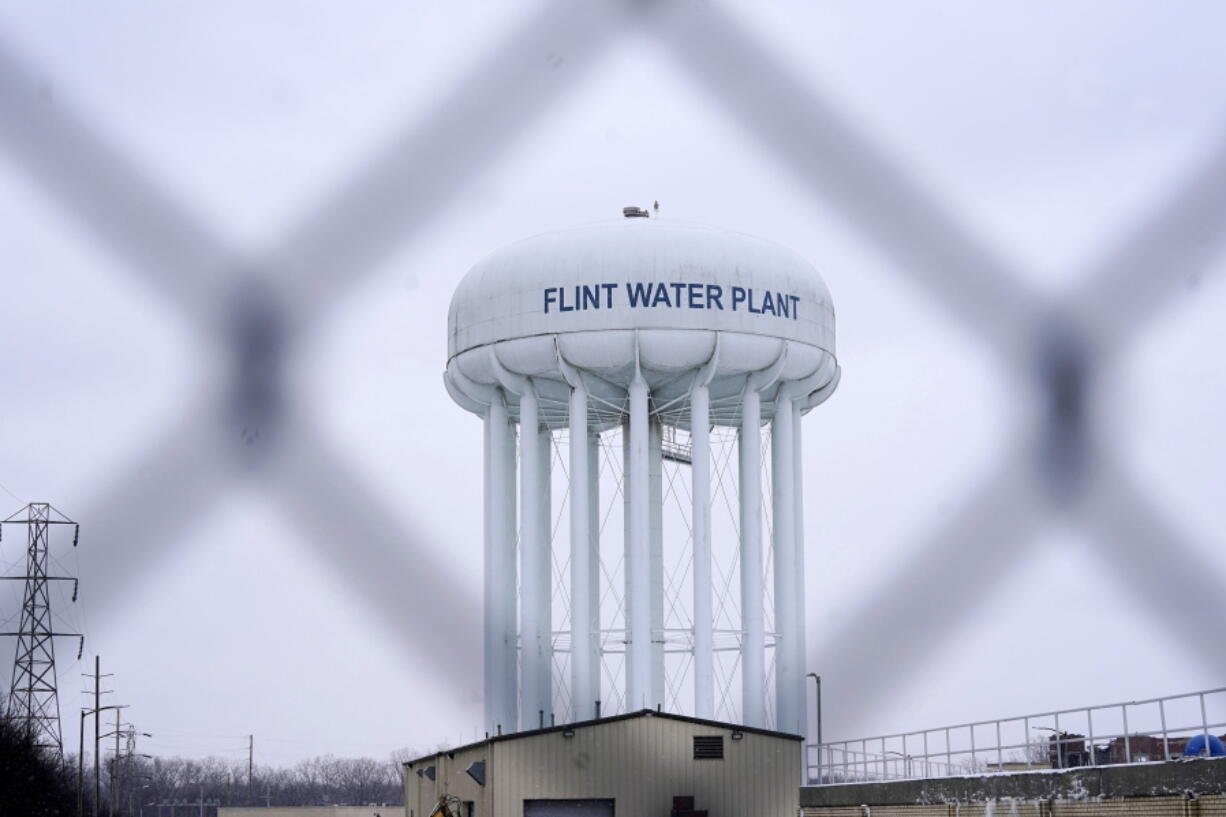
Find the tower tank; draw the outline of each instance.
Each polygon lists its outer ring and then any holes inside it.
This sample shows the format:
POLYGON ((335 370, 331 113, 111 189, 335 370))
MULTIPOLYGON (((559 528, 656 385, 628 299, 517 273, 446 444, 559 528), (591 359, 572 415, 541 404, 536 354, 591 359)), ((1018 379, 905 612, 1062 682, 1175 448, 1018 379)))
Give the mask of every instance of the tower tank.
POLYGON ((472 267, 450 302, 445 384, 456 403, 484 419, 484 595, 485 725, 490 734, 644 708, 662 708, 804 735, 806 723, 801 417, 833 393, 839 380, 831 294, 813 267, 790 250, 737 232, 657 218, 627 207, 624 219, 537 235, 497 251, 472 267))

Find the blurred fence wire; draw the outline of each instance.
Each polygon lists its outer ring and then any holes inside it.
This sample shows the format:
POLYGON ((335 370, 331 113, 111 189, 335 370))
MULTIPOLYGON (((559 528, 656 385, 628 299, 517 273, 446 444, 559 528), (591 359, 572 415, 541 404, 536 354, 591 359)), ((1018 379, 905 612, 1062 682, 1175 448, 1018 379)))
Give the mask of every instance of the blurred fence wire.
POLYGON ((1017 430, 991 476, 968 493, 960 511, 828 638, 814 664, 838 667, 858 688, 849 713, 873 708, 965 610, 976 608, 1029 558, 1043 520, 1056 511, 1086 529, 1104 570, 1137 590, 1134 597, 1177 643, 1226 676, 1226 618, 1208 615, 1189 628, 1161 587, 1195 599, 1219 595, 1198 551, 1117 461, 1091 421, 1101 370, 1128 351, 1138 328, 1158 315, 1183 282, 1210 262, 1226 234, 1226 139, 1150 217, 1081 275, 1082 286, 1057 302, 1031 287, 1016 261, 996 251, 868 134, 839 114, 813 80, 716 5, 607 0, 591 3, 550 2, 536 9, 468 70, 440 102, 375 154, 286 234, 267 257, 247 257, 88 120, 47 99, 40 74, 0 38, 0 147, 75 218, 227 363, 216 377, 203 375, 192 408, 112 480, 93 506, 78 513, 100 546, 81 553, 98 616, 119 603, 120 576, 157 569, 186 529, 238 482, 263 489, 295 521, 310 552, 349 585, 354 603, 365 605, 411 658, 450 649, 450 633, 481 626, 476 607, 448 605, 455 618, 449 628, 407 626, 423 610, 443 607, 453 568, 377 499, 347 457, 324 441, 309 406, 293 404, 283 381, 288 362, 339 296, 365 279, 389 253, 431 226, 433 216, 465 183, 504 159, 511 138, 543 115, 623 36, 650 38, 780 165, 898 263, 895 267, 996 354, 1000 367, 1021 377, 1046 409, 1036 426, 1017 430), (539 54, 567 53, 568 71, 557 71, 539 54))

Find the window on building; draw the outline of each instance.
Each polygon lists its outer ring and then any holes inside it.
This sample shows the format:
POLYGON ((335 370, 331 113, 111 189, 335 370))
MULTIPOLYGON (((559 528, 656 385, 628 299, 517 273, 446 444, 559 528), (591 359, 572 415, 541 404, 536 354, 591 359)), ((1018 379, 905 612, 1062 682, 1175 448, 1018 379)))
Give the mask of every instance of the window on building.
POLYGON ((724 741, 723 736, 699 736, 697 735, 693 737, 693 755, 694 759, 724 759, 724 741))

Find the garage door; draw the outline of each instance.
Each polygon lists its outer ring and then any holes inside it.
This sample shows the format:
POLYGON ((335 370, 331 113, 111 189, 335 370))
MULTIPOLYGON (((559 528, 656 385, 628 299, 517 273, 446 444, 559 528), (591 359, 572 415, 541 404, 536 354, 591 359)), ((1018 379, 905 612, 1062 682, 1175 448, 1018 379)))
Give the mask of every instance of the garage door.
POLYGON ((524 801, 523 817, 614 817, 614 799, 533 799, 524 801))

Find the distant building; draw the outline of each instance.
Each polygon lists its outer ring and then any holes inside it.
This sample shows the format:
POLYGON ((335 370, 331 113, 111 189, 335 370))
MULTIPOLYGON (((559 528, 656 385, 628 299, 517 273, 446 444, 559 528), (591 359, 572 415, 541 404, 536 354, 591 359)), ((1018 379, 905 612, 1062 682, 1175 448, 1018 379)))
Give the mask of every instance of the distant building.
POLYGON ((619 817, 741 815, 760 817, 795 817, 799 807, 801 736, 646 710, 611 717, 493 737, 467 746, 426 756, 405 764, 406 817, 431 817, 442 803, 452 817, 619 817))
POLYGON ((1089 764, 1089 760, 1084 736, 1076 733, 1061 732, 1049 736, 1048 751, 1049 765, 1053 768, 1073 768, 1089 764))
MULTIPOLYGON (((1192 741, 1203 744, 1203 740, 1197 741, 1198 736, 1171 736, 1165 739, 1161 735, 1135 734, 1127 737, 1116 737, 1106 743, 1093 745, 1094 756, 1093 765, 1110 765, 1126 763, 1152 762, 1182 757, 1192 741)), ((1051 768, 1072 768, 1091 765, 1085 735, 1064 732, 1049 737, 1048 748, 1048 758, 1051 768)))

